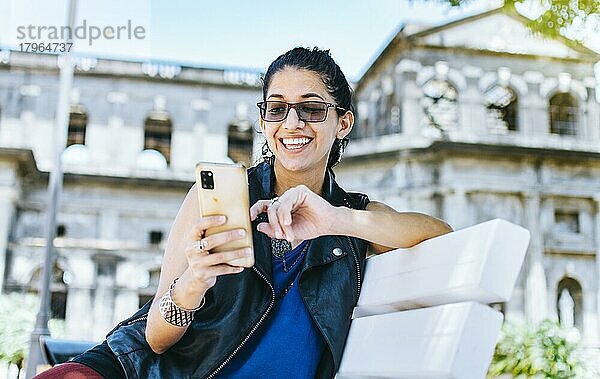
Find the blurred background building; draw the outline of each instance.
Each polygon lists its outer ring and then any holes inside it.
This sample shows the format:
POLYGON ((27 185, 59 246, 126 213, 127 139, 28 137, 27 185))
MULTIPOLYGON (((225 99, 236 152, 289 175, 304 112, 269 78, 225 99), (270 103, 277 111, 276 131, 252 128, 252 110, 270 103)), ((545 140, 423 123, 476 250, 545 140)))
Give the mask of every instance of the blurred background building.
MULTIPOLYGON (((549 317, 580 329, 586 350, 600 348, 599 290, 600 214, 600 108, 595 91, 594 66, 600 55, 568 39, 547 40, 531 35, 520 15, 494 10, 432 28, 406 24, 374 60, 355 86, 358 118, 344 160, 335 170, 344 188, 362 191, 401 210, 425 212, 446 220, 456 229, 498 217, 524 226, 533 233, 527 257, 511 302, 497 305, 512 322, 534 322, 549 317)), ((76 65, 67 147, 63 155, 65 176, 55 244, 59 255, 52 279, 52 316, 65 319, 70 338, 98 340, 114 325, 152 297, 157 285, 162 254, 171 224, 193 179, 197 160, 257 162, 262 141, 256 131, 258 116, 255 103, 261 99, 259 73, 249 70, 231 70, 79 57, 76 65)), ((0 52, 0 273, 3 292, 36 291, 43 261, 44 225, 58 80, 57 56, 4 51, 0 52)))

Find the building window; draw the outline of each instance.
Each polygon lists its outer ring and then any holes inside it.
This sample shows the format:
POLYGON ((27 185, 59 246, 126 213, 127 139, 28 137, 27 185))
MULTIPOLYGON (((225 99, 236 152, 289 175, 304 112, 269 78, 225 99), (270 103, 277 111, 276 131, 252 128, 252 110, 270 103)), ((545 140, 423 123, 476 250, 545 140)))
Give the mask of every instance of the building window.
POLYGON ((66 233, 66 229, 65 225, 61 224, 57 226, 56 233, 56 237, 64 237, 66 233))
POLYGON ((399 105, 394 105, 391 107, 390 116, 390 128, 389 132, 392 133, 400 133, 401 131, 401 109, 399 105))
POLYGON ((488 117, 488 124, 491 130, 498 133, 505 133, 508 131, 517 131, 517 122, 518 100, 515 91, 508 87, 496 85, 488 89, 484 94, 488 117))
POLYGON ((569 93, 558 93, 550 98, 549 105, 550 133, 552 134, 565 135, 576 135, 577 133, 578 104, 576 98, 569 93))
POLYGON ((161 153, 165 158, 168 165, 170 162, 171 142, 172 128, 172 122, 168 113, 164 111, 152 111, 146 118, 144 124, 144 150, 149 149, 155 150, 161 153))
POLYGON ((253 131, 251 122, 247 120, 236 120, 229 125, 228 130, 228 155, 233 161, 242 163, 248 167, 251 165, 253 146, 253 131))
POLYGON ((117 262, 111 256, 110 258, 106 257, 96 257, 99 258, 96 263, 96 274, 99 279, 104 282, 103 279, 106 278, 113 280, 116 275, 117 262))
POLYGON ((371 128, 371 123, 370 106, 368 102, 364 101, 359 101, 357 107, 355 117, 356 115, 356 122, 349 135, 350 139, 355 139, 366 137, 367 133, 365 132, 371 128))
POLYGON ((150 243, 154 245, 158 245, 162 242, 163 236, 163 232, 161 231, 150 231, 149 235, 150 243))
POLYGON ((565 277, 559 282, 556 295, 556 305, 560 323, 563 327, 576 327, 580 330, 582 330, 583 322, 583 299, 581 286, 576 279, 565 277))
POLYGON ((443 133, 456 127, 457 123, 457 107, 458 93, 455 87, 449 81, 434 79, 427 82, 423 87, 424 96, 423 103, 423 108, 430 125, 438 129, 443 133))
POLYGON ((575 211, 559 210, 555 210, 555 215, 554 213, 555 221, 554 230, 555 234, 577 234, 581 232, 580 225, 580 218, 579 212, 575 211))
POLYGON ((66 311, 67 293, 64 291, 53 291, 51 294, 51 318, 60 319, 66 319, 66 311))
POLYGON ((79 105, 71 106, 71 110, 69 116, 69 120, 67 142, 67 147, 75 144, 79 144, 84 145, 85 143, 86 130, 88 119, 88 115, 84 107, 79 105))
POLYGON ((378 125, 378 135, 384 135, 395 134, 401 132, 401 127, 400 108, 397 103, 396 97, 392 92, 392 94, 384 96, 380 98, 380 116, 379 114, 380 125, 378 125))
MULTIPOLYGON (((68 294, 66 283, 64 282, 65 273, 56 263, 53 268, 50 285, 50 300, 51 318, 56 319, 65 319, 66 313, 67 294, 68 294)), ((42 269, 40 266, 32 275, 29 285, 29 292, 38 293, 40 286, 40 281, 42 274, 42 269)))

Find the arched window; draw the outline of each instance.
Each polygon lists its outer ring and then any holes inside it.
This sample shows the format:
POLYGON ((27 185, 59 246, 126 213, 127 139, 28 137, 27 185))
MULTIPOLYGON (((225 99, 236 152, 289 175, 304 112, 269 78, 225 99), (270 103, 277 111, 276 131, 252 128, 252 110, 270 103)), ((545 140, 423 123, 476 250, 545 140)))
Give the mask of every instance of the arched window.
POLYGON ((397 103, 396 97, 394 92, 379 99, 382 104, 381 107, 383 111, 380 118, 381 125, 379 127, 379 134, 386 135, 400 133, 401 129, 400 107, 397 103))
POLYGON ((244 103, 238 103, 236 106, 235 116, 228 127, 228 148, 227 155, 235 162, 243 163, 247 168, 251 164, 253 148, 253 132, 252 123, 248 118, 248 106, 244 103))
POLYGON ((85 141, 86 130, 88 119, 88 114, 83 106, 79 105, 73 105, 70 110, 69 119, 67 142, 67 147, 75 144, 79 144, 84 145, 85 141))
POLYGON ((517 116, 518 106, 518 99, 515 91, 508 87, 496 85, 488 89, 484 95, 488 118, 488 124, 491 130, 500 133, 504 133, 508 131, 517 131, 518 120, 517 116))
POLYGON ((561 325, 568 327, 576 327, 581 330, 583 326, 583 298, 581 285, 574 278, 564 277, 558 284, 556 296, 556 303, 557 311, 561 325))
MULTIPOLYGON (((51 318, 58 319, 65 319, 66 314, 67 288, 65 281, 65 273, 56 263, 53 268, 50 285, 51 296, 50 300, 51 318)), ((42 275, 42 268, 40 267, 34 271, 34 272, 29 283, 29 292, 38 293, 40 288, 40 279, 42 275)))
POLYGON ((578 103, 575 97, 569 93, 563 93, 558 93, 550 98, 549 105, 550 133, 562 135, 577 135, 578 108, 578 103))
POLYGON ((228 128, 228 156, 235 162, 239 162, 245 164, 247 167, 251 163, 253 146, 253 130, 249 121, 243 121, 241 122, 235 122, 230 124, 228 128))
POLYGON ((455 87, 446 80, 432 79, 423 86, 424 97, 423 102, 424 112, 428 120, 430 125, 438 129, 443 133, 456 127, 457 121, 457 105, 458 93, 455 87))
POLYGON ((158 151, 163 155, 168 163, 170 163, 171 140, 172 128, 172 122, 168 113, 164 111, 151 111, 146 118, 144 124, 144 150, 151 149, 158 151))
POLYGON ((369 103, 365 101, 359 101, 357 105, 355 117, 356 117, 356 121, 354 126, 351 131, 349 137, 351 139, 357 139, 362 138, 366 136, 366 132, 370 127, 372 121, 372 117, 369 113, 370 109, 369 103))

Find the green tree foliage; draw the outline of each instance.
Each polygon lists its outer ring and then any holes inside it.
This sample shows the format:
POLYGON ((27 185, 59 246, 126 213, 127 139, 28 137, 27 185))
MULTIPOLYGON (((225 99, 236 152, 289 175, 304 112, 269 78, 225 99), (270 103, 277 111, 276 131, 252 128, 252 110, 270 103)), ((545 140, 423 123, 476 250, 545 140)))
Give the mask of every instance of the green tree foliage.
MULTIPOLYGON (((36 295, 32 294, 15 293, 0 295, 0 359, 15 365, 20 369, 23 365, 27 353, 29 338, 35 324, 36 315, 39 308, 39 301, 36 295)), ((53 320, 48 323, 53 337, 60 337, 65 335, 65 326, 63 320, 53 320)))
POLYGON ((567 329, 561 327, 554 321, 546 320, 534 327, 518 326, 507 323, 503 326, 488 373, 489 378, 505 374, 511 374, 516 377, 527 377, 562 379, 581 377, 584 372, 583 363, 576 355, 576 351, 579 341, 579 335, 577 329, 571 328, 567 329))

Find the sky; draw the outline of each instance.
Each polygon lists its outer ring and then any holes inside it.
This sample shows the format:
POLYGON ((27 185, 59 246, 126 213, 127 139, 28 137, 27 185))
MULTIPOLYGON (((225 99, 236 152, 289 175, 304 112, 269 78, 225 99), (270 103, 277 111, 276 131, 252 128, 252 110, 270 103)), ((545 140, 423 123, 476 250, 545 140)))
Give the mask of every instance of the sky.
MULTIPOLYGON (((77 0, 77 25, 95 26, 99 28, 124 26, 143 27, 144 39, 119 39, 77 40, 75 50, 78 54, 120 59, 165 61, 188 65, 224 68, 250 68, 262 71, 278 55, 296 46, 328 48, 350 80, 356 80, 404 23, 439 24, 489 9, 498 4, 495 0, 473 0, 465 7, 453 8, 436 1, 375 0, 371 1, 343 0, 289 2, 228 0, 212 1, 194 0, 77 0)), ((29 25, 49 27, 66 25, 68 0, 0 0, 0 47, 20 48, 19 43, 37 42, 30 36, 19 39, 18 27, 22 30, 29 25)), ((44 30, 34 37, 48 37, 44 30)), ((45 42, 63 42, 59 39, 46 39, 45 42)))

